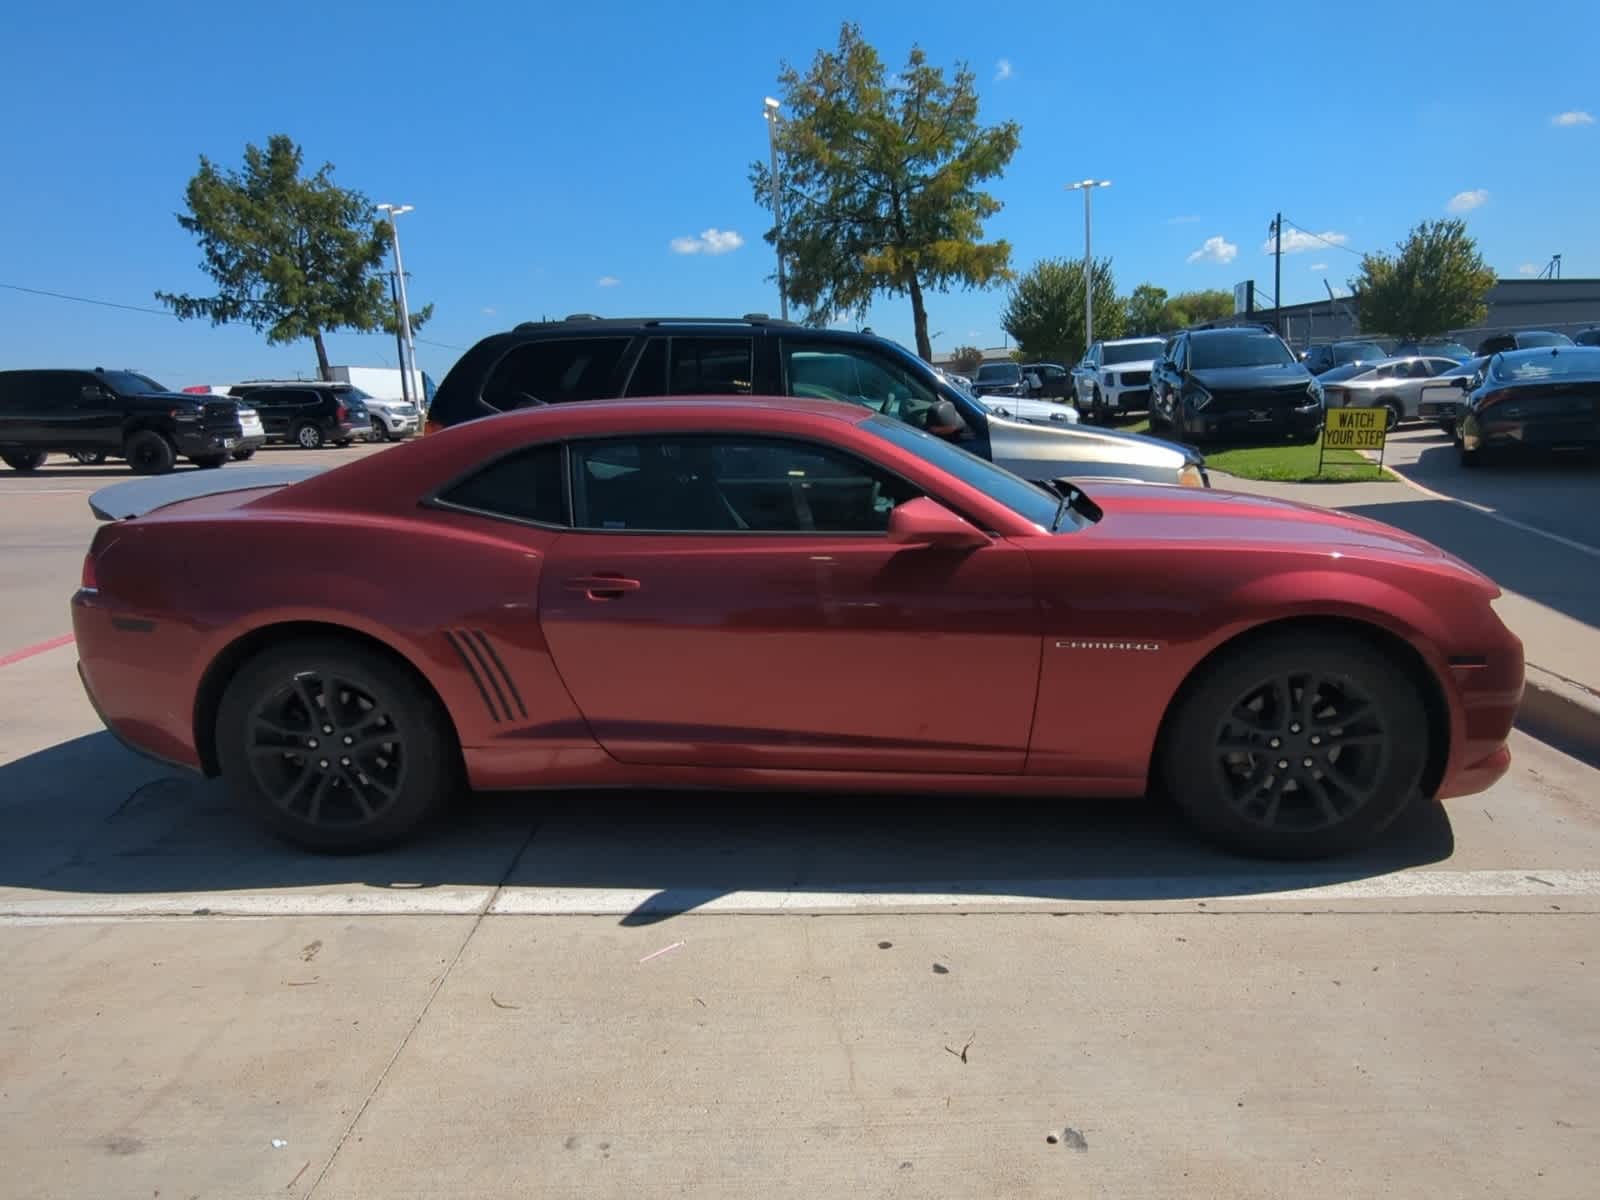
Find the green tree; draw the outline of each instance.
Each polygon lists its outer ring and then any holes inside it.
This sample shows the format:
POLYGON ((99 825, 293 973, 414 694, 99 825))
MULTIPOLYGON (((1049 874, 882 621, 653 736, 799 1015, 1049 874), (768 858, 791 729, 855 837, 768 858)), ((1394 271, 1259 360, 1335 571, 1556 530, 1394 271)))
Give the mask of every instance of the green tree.
POLYGON ((1480 323, 1487 313, 1485 294, 1496 281, 1495 273, 1486 266, 1460 218, 1420 222, 1397 247, 1397 255, 1370 254, 1363 256, 1359 278, 1350 282, 1359 299, 1362 330, 1410 338, 1428 337, 1480 323))
POLYGON ((1145 283, 1135 287, 1124 303, 1127 314, 1127 332, 1136 335, 1149 335, 1164 331, 1168 327, 1163 324, 1163 312, 1168 300, 1167 290, 1152 284, 1145 283))
POLYGON ((957 373, 970 377, 983 362, 983 353, 981 349, 968 345, 955 347, 950 356, 952 365, 957 373))
MULTIPOLYGON (((1020 143, 1016 122, 980 127, 974 73, 958 64, 952 82, 914 46, 904 67, 889 79, 877 51, 863 39, 858 25, 843 24, 835 51, 820 51, 804 74, 785 63, 779 77, 784 116, 777 126, 783 220, 765 238, 782 246, 789 298, 806 309, 806 322, 818 325, 865 309, 877 292, 910 297, 918 354, 932 358, 924 296, 927 290, 996 286, 1010 279, 1008 242, 982 242, 982 223, 1002 206, 976 185, 1001 174, 1020 143)), ((766 164, 752 164, 751 181, 758 204, 771 207, 771 179, 766 164)))
POLYGON ((1209 289, 1176 294, 1166 302, 1161 316, 1160 331, 1181 329, 1195 324, 1222 319, 1233 314, 1234 302, 1232 293, 1223 289, 1209 289))
MULTIPOLYGON (((1042 259, 1015 282, 1001 316, 1002 327, 1015 339, 1024 355, 1031 360, 1047 360, 1070 364, 1079 361, 1086 349, 1084 338, 1084 265, 1082 259, 1042 259)), ((1127 320, 1123 303, 1117 296, 1109 258, 1095 261, 1093 272, 1093 330, 1096 340, 1120 337, 1127 320)))
MULTIPOLYGON (((389 246, 388 226, 363 194, 334 184, 331 164, 324 164, 313 176, 302 176, 302 150, 285 135, 271 135, 265 149, 247 143, 242 170, 220 168, 204 156, 186 191, 188 211, 177 216, 180 226, 196 236, 202 253, 201 268, 217 283, 218 295, 205 298, 157 291, 156 297, 183 319, 207 317, 216 325, 241 321, 266 334, 269 344, 284 344, 307 338, 314 343, 320 379, 331 377, 323 334, 342 329, 395 332, 399 322, 390 299, 384 265, 389 246)), ((413 331, 420 329, 432 314, 431 304, 409 314, 413 331)))

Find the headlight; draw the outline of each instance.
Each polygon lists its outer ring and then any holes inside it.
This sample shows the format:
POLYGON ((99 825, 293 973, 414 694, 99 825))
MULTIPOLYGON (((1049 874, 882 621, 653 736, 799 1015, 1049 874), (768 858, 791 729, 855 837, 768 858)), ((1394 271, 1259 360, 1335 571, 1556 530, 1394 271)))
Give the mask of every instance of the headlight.
POLYGON ((1183 396, 1185 402, 1195 411, 1201 411, 1208 406, 1212 399, 1211 394, 1198 384, 1190 383, 1185 389, 1183 396))
POLYGON ((1325 400, 1324 393, 1320 385, 1315 379, 1308 383, 1307 390, 1307 400, 1300 407, 1304 409, 1323 406, 1325 400))
POLYGON ((1178 473, 1178 481, 1181 486, 1202 488, 1210 486, 1202 465, 1194 463, 1185 463, 1178 473))

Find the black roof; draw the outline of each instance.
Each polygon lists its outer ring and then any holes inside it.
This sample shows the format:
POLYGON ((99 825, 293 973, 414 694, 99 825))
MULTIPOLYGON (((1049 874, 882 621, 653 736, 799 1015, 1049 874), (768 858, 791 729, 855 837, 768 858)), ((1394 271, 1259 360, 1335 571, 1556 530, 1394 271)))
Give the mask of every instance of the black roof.
POLYGON ((591 328, 606 330, 621 328, 686 327, 751 327, 776 326, 791 329, 803 328, 796 323, 772 318, 762 313, 752 313, 736 318, 670 316, 604 318, 591 314, 573 314, 563 319, 554 321, 530 321, 517 324, 515 331, 520 332, 553 329, 591 328))

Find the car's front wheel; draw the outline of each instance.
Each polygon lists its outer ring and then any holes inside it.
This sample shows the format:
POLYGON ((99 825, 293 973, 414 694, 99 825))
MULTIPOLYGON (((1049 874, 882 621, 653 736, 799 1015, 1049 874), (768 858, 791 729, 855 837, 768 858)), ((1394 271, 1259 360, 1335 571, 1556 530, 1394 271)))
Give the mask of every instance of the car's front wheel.
POLYGON ((252 447, 251 449, 235 450, 231 452, 231 457, 236 461, 247 461, 255 455, 256 450, 252 447))
POLYGON ((250 660, 233 678, 221 702, 216 723, 216 743, 222 772, 236 798, 270 830, 301 847, 324 852, 363 852, 394 843, 414 833, 442 808, 458 786, 458 759, 448 716, 433 693, 405 667, 375 651, 337 640, 312 638, 281 645, 250 660))
POLYGON ((227 461, 229 456, 225 453, 193 456, 189 460, 201 469, 214 469, 222 467, 227 461))
POLYGON ((1164 732, 1157 770, 1160 782, 1195 824, 1229 849, 1275 858, 1310 859, 1346 852, 1368 845, 1391 824, 1415 795, 1427 756, 1428 724, 1417 686, 1386 653, 1358 635, 1328 632, 1269 635, 1217 660, 1190 686, 1164 732))
POLYGON ((153 430, 138 430, 129 435, 124 444, 123 456, 134 473, 142 475, 155 475, 170 472, 176 463, 176 451, 170 442, 161 434, 153 430))
POLYGON ((45 452, 35 451, 7 451, 0 454, 0 460, 12 469, 22 473, 29 473, 38 469, 45 461, 47 456, 45 452))
POLYGON ((317 449, 322 447, 325 443, 324 435, 320 427, 311 423, 305 423, 298 427, 294 435, 294 439, 297 445, 304 449, 317 449))

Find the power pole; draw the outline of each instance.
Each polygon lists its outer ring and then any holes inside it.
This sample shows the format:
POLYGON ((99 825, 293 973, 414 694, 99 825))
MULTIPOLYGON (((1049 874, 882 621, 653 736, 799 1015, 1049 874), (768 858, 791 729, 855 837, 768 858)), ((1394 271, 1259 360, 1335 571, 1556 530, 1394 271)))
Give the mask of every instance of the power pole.
POLYGON ((1275 215, 1274 226, 1275 247, 1274 252, 1275 261, 1274 304, 1274 326, 1281 336, 1282 330, 1281 311, 1282 307, 1281 280, 1282 236, 1282 219, 1281 211, 1275 215))

